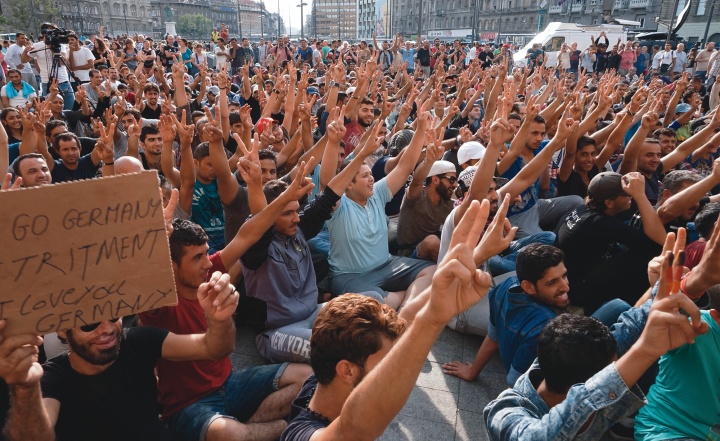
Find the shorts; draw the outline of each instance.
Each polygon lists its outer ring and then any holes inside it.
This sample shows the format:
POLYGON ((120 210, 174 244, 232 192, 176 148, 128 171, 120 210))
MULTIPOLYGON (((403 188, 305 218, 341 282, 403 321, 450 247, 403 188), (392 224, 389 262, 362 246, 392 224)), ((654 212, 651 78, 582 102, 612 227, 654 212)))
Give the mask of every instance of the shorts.
POLYGON ((422 270, 435 264, 432 262, 404 257, 390 256, 387 262, 378 267, 364 273, 349 273, 333 275, 330 280, 333 293, 340 295, 347 293, 358 293, 370 291, 375 291, 384 298, 392 291, 405 291, 422 270))
POLYGON ((218 390, 189 405, 174 415, 169 420, 169 426, 172 432, 180 439, 186 441, 204 441, 210 424, 218 418, 228 418, 243 422, 251 418, 265 398, 279 389, 279 380, 288 364, 279 364, 258 366, 245 369, 241 371, 233 371, 222 387, 218 390))

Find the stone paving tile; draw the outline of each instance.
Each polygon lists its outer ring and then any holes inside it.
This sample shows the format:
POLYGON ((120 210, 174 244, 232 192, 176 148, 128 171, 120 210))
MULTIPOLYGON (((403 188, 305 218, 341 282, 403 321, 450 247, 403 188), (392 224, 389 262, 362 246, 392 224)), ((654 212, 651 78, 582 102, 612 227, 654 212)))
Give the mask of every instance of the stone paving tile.
POLYGON ((416 386, 413 390, 405 405, 399 414, 448 424, 455 424, 457 409, 458 394, 454 393, 416 386))
POLYGON ((455 424, 440 423, 422 418, 418 418, 401 414, 393 420, 384 433, 378 440, 383 441, 440 441, 453 440, 455 437, 455 424))
POLYGON ((498 396, 500 392, 507 388, 505 384, 505 374, 483 371, 475 382, 463 382, 460 387, 458 406, 459 410, 465 410, 473 412, 481 412, 487 404, 498 396))
POLYGON ((426 360, 416 383, 417 386, 433 389, 457 393, 461 380, 459 378, 447 375, 443 373, 441 364, 427 360, 426 360))
POLYGON ((489 439, 487 433, 482 413, 468 411, 466 410, 459 410, 457 415, 456 434, 455 441, 485 441, 489 439))

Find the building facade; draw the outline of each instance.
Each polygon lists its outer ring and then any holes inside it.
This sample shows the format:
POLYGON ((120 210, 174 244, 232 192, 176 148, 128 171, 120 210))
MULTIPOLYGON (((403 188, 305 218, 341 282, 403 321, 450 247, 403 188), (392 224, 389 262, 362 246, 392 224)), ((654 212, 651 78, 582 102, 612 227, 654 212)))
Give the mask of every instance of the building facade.
POLYGON ((421 37, 438 38, 445 40, 459 39, 464 40, 494 41, 499 33, 503 35, 529 35, 537 33, 538 23, 542 19, 539 0, 394 0, 391 8, 392 26, 391 33, 397 32, 406 37, 416 38, 419 27, 418 21, 422 16, 421 37))
POLYGON ((100 27, 104 26, 104 34, 113 36, 123 34, 147 34, 152 33, 151 5, 149 0, 95 1, 61 0, 57 3, 59 17, 57 21, 58 26, 66 29, 70 29, 81 35, 99 34, 100 27))
POLYGON ((391 39, 393 35, 392 30, 392 13, 393 3, 398 0, 358 0, 358 39, 370 40, 374 32, 378 39, 391 39))
POLYGON ((370 0, 314 0, 316 32, 319 39, 340 39, 350 41, 356 40, 358 36, 358 17, 359 5, 358 1, 362 2, 370 0))
MULTIPOLYGON (((680 36, 692 43, 707 41, 714 41, 716 45, 720 45, 720 0, 693 0, 687 19, 677 33, 680 36), (706 33, 708 37, 704 40, 706 33)), ((677 9, 672 8, 675 5, 667 4, 662 6, 660 17, 660 22, 664 24, 669 24, 671 18, 677 19, 680 13, 686 5, 688 0, 679 0, 677 9)), ((659 30, 663 31, 667 28, 661 26, 659 30)))

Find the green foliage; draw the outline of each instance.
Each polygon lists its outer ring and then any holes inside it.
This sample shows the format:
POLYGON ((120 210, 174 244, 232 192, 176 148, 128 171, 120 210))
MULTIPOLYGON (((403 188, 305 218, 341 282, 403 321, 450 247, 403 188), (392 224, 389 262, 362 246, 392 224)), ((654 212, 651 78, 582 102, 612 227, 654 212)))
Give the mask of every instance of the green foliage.
POLYGON ((3 0, 3 12, 8 16, 3 18, 6 22, 5 27, 9 28, 10 23, 15 29, 31 32, 36 32, 42 22, 47 21, 54 22, 59 16, 59 10, 52 0, 3 0))
POLYGON ((204 37, 209 36, 213 28, 213 24, 212 20, 200 14, 185 14, 177 18, 176 23, 176 31, 181 35, 185 37, 204 37))

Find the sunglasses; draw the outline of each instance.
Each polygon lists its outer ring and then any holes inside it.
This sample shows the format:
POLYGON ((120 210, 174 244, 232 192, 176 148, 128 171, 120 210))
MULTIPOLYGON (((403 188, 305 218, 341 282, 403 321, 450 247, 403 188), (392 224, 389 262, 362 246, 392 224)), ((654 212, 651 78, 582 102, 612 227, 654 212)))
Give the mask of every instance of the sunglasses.
MULTIPOLYGON (((87 333, 91 332, 98 328, 103 322, 99 322, 91 324, 78 327, 82 332, 87 333)), ((118 322, 116 321, 120 319, 118 318, 114 318, 116 319, 111 319, 108 321, 113 322, 118 322)))
POLYGON ((437 177, 440 179, 448 179, 448 180, 451 184, 455 184, 457 181, 457 177, 449 177, 445 175, 441 175, 437 177))

